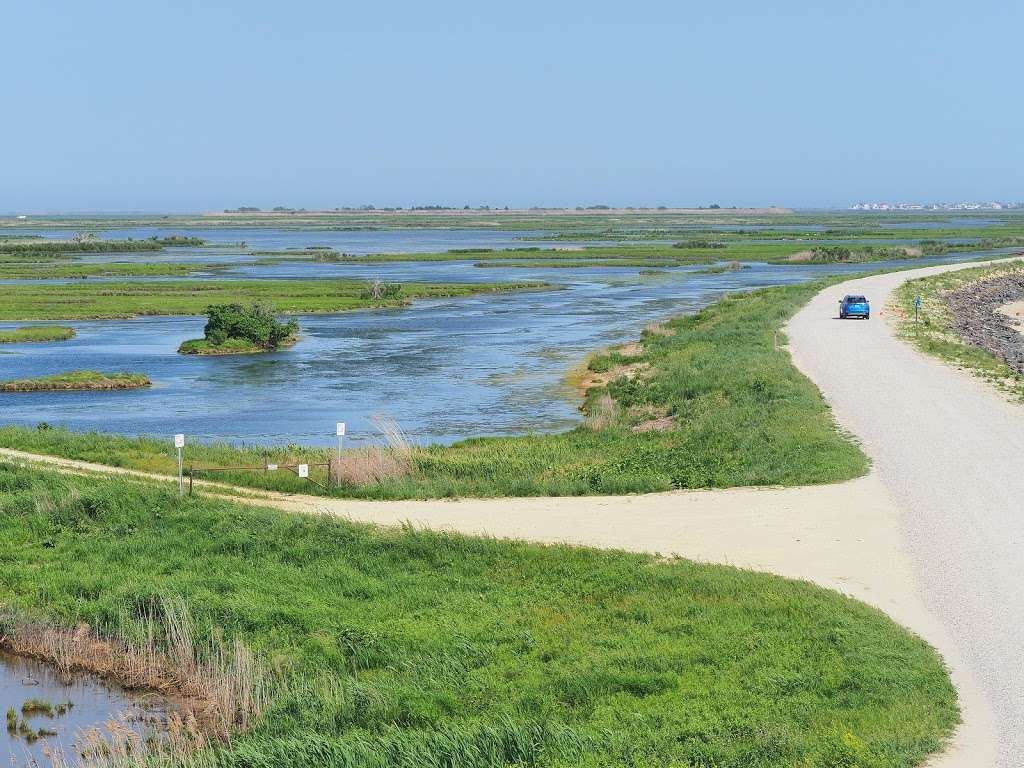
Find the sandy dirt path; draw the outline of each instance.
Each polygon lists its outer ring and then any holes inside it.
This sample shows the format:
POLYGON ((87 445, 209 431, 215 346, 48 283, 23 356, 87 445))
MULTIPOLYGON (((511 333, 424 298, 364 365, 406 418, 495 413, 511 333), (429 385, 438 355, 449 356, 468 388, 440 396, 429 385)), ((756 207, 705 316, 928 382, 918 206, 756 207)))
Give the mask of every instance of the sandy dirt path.
POLYGON ((1024 409, 974 377, 927 356, 894 336, 893 317, 883 310, 893 290, 906 280, 977 265, 970 264, 922 269, 849 281, 822 292, 793 318, 787 329, 795 364, 817 384, 833 408, 839 423, 859 438, 874 462, 873 473, 894 499, 900 511, 899 527, 925 607, 942 623, 945 633, 929 637, 945 655, 961 692, 966 727, 961 738, 969 765, 1013 767, 1024 765, 1024 543, 1024 409), (846 293, 865 294, 876 313, 872 321, 836 321, 838 300, 846 293), (993 751, 984 749, 991 739, 993 751))

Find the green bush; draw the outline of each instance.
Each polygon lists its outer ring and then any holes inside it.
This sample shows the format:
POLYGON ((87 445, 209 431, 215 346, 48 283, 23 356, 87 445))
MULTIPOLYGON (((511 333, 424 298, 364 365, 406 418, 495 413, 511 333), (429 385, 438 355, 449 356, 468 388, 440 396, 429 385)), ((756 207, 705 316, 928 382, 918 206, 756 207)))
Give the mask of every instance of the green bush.
POLYGON ((255 303, 247 307, 241 304, 210 305, 205 312, 208 319, 204 331, 206 340, 215 345, 223 345, 229 340, 242 340, 258 346, 274 349, 287 339, 295 335, 299 329, 297 322, 293 320, 283 323, 277 321, 271 308, 266 305, 255 303))

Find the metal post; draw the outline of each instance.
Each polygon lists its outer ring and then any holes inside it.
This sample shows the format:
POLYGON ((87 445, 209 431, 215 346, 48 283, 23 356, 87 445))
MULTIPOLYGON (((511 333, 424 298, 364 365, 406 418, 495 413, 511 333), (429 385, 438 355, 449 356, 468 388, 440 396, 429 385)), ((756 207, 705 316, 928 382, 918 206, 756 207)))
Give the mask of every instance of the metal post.
POLYGON ((345 434, 346 427, 344 422, 338 422, 336 427, 337 441, 337 450, 336 454, 337 466, 336 484, 341 485, 341 462, 343 438, 345 434))
POLYGON ((184 493, 183 472, 183 450, 185 442, 184 434, 176 434, 174 437, 174 444, 177 451, 179 491, 179 497, 183 497, 184 493))

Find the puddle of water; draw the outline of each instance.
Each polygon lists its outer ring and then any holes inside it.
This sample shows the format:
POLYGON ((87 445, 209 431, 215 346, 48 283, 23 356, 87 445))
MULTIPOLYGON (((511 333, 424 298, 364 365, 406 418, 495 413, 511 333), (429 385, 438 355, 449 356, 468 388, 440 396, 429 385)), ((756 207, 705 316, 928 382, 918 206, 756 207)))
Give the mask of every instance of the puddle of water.
POLYGON ((74 764, 83 747, 83 735, 94 727, 105 733, 109 722, 116 721, 120 730, 129 729, 144 740, 163 733, 168 711, 168 701, 157 695, 123 691, 92 675, 76 674, 66 680, 52 665, 0 652, 0 705, 5 713, 13 708, 19 725, 12 731, 6 723, 0 727, 0 759, 6 758, 13 768, 52 765, 54 760, 49 756, 60 750, 68 763, 74 764), (39 700, 50 705, 54 712, 22 712, 23 705, 33 700, 39 700), (37 739, 27 738, 22 723, 34 733, 45 732, 37 739))

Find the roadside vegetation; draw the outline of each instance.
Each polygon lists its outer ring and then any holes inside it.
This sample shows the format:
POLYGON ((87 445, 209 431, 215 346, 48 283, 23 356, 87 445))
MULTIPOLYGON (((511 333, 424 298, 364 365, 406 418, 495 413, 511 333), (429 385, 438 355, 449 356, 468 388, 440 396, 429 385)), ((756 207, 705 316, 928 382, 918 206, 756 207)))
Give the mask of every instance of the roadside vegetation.
POLYGON ((207 323, 204 328, 204 338, 185 341, 178 350, 181 354, 215 355, 256 353, 276 350, 281 347, 293 345, 298 339, 299 324, 293 320, 284 323, 278 322, 271 307, 255 303, 248 306, 237 304, 213 305, 206 308, 207 323))
POLYGON ((73 339, 76 334, 74 328, 65 326, 47 325, 39 325, 37 326, 27 326, 11 329, 0 329, 0 344, 11 343, 33 343, 63 341, 73 339))
POLYGON ((132 373, 105 373, 87 370, 80 370, 32 378, 6 381, 0 381, 0 392, 40 392, 135 389, 150 386, 151 382, 145 375, 132 373))
POLYGON ((284 314, 341 312, 377 306, 398 308, 418 299, 467 296, 491 292, 546 289, 552 287, 539 282, 455 284, 403 283, 396 295, 378 300, 362 297, 367 288, 365 282, 352 280, 197 280, 195 281, 78 283, 60 286, 59 292, 47 285, 9 285, 4 287, 4 302, 0 304, 0 320, 53 320, 130 318, 147 315, 202 315, 210 304, 249 304, 256 302, 272 307, 275 312, 284 314))
MULTIPOLYGON (((786 320, 827 282, 820 281, 733 295, 693 315, 679 317, 645 331, 640 342, 597 355, 574 378, 583 399, 584 424, 566 433, 476 439, 449 446, 412 447, 395 427, 384 429, 389 446, 348 451, 332 475, 312 475, 324 488, 283 472, 218 473, 217 480, 260 488, 371 498, 614 494, 692 488, 829 483, 857 477, 867 470, 868 460, 856 445, 839 433, 817 388, 792 366, 781 330, 786 320)), ((167 440, 15 427, 0 427, 0 446, 168 474, 176 471, 176 455, 167 440)), ((265 462, 282 464, 328 462, 333 453, 322 449, 219 445, 188 446, 187 462, 195 466, 263 466, 265 462)))
POLYGON ((953 311, 947 302, 947 296, 952 292, 978 282, 1024 273, 1024 263, 1014 261, 1003 264, 953 271, 906 282, 895 291, 892 306, 899 316, 898 334, 927 353, 974 374, 1012 396, 1024 399, 1024 376, 991 352, 962 338, 954 329, 953 311), (921 307, 916 323, 914 303, 918 296, 921 300, 921 307))
POLYGON ((189 665, 202 640, 252 649, 251 673, 266 679, 264 703, 232 737, 190 758, 195 766, 347 766, 351 768, 500 768, 513 765, 541 768, 685 765, 729 768, 811 766, 913 767, 943 746, 958 718, 955 692, 935 651, 877 611, 829 590, 764 574, 664 557, 468 537, 413 528, 381 529, 324 516, 297 516, 205 498, 178 499, 175 490, 121 479, 71 476, 0 464, 0 602, 12 612, 171 649, 185 647, 189 665), (183 644, 155 618, 166 604, 185 606, 195 644, 183 644))

